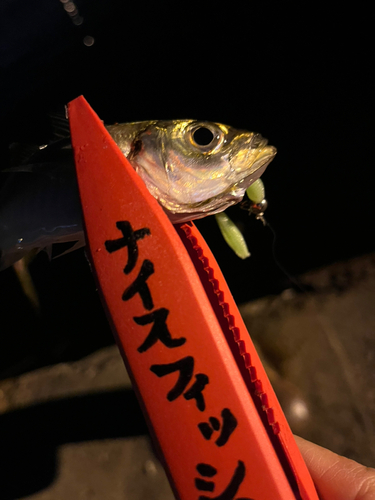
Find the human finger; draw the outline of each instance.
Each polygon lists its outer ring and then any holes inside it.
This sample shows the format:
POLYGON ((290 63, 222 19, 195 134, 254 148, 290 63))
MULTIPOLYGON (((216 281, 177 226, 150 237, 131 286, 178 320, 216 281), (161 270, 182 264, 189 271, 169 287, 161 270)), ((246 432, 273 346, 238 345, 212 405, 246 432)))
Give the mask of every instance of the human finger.
POLYGON ((319 494, 322 500, 375 500, 375 469, 366 467, 354 461, 341 456, 297 436, 295 436, 297 443, 315 484, 319 494))

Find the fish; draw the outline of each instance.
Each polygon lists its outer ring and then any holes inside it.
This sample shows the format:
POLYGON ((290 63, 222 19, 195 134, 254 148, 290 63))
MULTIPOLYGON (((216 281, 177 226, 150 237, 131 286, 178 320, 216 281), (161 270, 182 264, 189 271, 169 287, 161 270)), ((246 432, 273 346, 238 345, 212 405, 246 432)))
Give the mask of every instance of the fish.
MULTIPOLYGON (((258 133, 241 130, 215 122, 192 120, 157 120, 109 125, 105 127, 127 159, 174 224, 200 218, 219 213, 242 200, 247 188, 261 176, 276 154, 276 148, 269 145, 267 140, 258 133)), ((80 204, 70 137, 66 137, 37 150, 27 161, 2 173, 5 177, 0 190, 0 270, 9 267, 29 253, 46 249, 50 254, 53 246, 58 243, 72 243, 70 251, 85 245, 80 204)))

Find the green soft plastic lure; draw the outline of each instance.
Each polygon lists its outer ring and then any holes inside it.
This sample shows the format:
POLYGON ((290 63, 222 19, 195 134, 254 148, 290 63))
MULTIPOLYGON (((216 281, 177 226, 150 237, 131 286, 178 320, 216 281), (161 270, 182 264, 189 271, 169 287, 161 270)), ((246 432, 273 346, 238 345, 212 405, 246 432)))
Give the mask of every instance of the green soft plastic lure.
MULTIPOLYGON (((224 211, 215 215, 215 217, 221 232, 226 242, 236 255, 242 259, 250 257, 250 253, 243 235, 240 230, 224 211)), ((248 199, 247 201, 243 202, 243 206, 250 214, 254 214, 257 219, 261 220, 265 226, 264 212, 267 207, 267 202, 265 198, 265 190, 264 185, 261 179, 257 179, 246 191, 248 199)))

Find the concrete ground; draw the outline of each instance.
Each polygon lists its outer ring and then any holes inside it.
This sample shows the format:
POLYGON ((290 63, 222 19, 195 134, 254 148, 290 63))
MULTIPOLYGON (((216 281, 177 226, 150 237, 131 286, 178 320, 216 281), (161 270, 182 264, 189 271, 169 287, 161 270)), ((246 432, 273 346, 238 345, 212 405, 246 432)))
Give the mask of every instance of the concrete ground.
MULTIPOLYGON (((113 346, 101 350, 77 362, 55 365, 0 382, 0 499, 60 500, 73 499, 123 500, 160 499, 169 500, 174 498, 162 468, 154 453, 146 427, 117 348, 113 346)), ((243 317, 263 359, 271 380, 294 432, 333 450, 370 466, 375 466, 375 255, 369 255, 307 274, 300 279, 307 291, 301 294, 288 289, 279 296, 266 297, 240 307, 243 317)))

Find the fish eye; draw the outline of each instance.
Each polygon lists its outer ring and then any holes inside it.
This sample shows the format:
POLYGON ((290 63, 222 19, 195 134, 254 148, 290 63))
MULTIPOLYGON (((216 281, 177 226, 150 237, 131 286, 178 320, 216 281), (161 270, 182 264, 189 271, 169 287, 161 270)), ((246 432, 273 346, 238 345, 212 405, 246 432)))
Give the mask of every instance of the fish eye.
POLYGON ((212 153, 220 148, 223 143, 225 136, 224 132, 221 130, 219 126, 213 123, 195 123, 190 124, 186 131, 187 135, 186 137, 189 143, 197 149, 204 154, 208 154, 212 153))
POLYGON ((192 138, 195 143, 199 146, 209 146, 212 142, 214 138, 214 134, 213 133, 209 128, 201 126, 202 127, 197 128, 192 134, 192 138))

